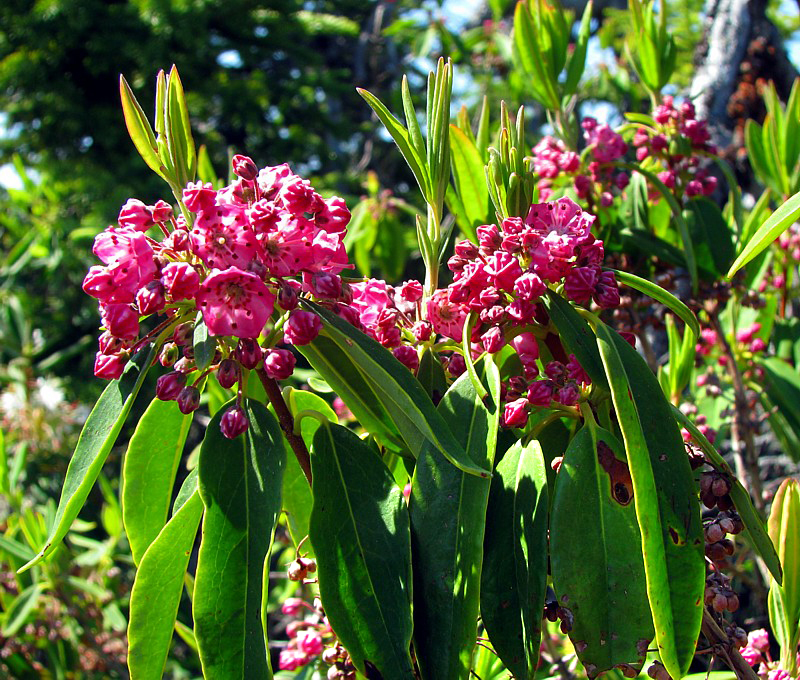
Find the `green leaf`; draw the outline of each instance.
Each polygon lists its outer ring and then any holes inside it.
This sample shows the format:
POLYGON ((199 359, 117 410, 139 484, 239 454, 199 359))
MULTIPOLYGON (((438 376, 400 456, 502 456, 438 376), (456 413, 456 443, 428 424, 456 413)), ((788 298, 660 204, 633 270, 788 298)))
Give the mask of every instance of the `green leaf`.
POLYGON ((163 179, 167 180, 167 176, 158 152, 158 148, 155 135, 141 107, 124 77, 120 75, 120 94, 125 122, 131 139, 140 155, 147 165, 163 179))
POLYGON ((526 445, 519 441, 512 445, 498 464, 491 485, 487 511, 480 599, 481 617, 493 647, 507 668, 518 678, 533 677, 538 663, 542 615, 547 583, 548 562, 547 558, 548 498, 546 467, 539 442, 534 440, 526 445))
POLYGON ((9 474, 9 469, 8 450, 5 441, 5 436, 3 430, 0 428, 0 494, 6 495, 10 493, 9 474))
POLYGON ((540 33, 537 29, 526 3, 519 1, 514 14, 513 45, 515 59, 529 77, 528 83, 532 89, 531 94, 548 109, 558 110, 560 102, 552 79, 552 75, 546 67, 540 50, 545 46, 540 40, 540 33))
MULTIPOLYGON (((367 398, 376 399, 414 454, 418 454, 426 443, 434 445, 453 465, 473 475, 488 477, 490 473, 470 460, 459 443, 445 424, 418 381, 389 351, 330 311, 304 299, 303 304, 322 318, 324 325, 317 339, 311 343, 298 348, 359 418, 354 406, 360 409, 364 398, 358 398, 352 406, 342 392, 341 370, 353 368, 362 376, 362 383, 367 385, 371 393, 367 398), (331 357, 321 360, 319 352, 312 351, 321 344, 319 339, 332 341, 339 351, 336 365, 330 366, 331 357), (341 360, 351 366, 343 366, 341 360)), ((361 423, 374 434, 366 422, 361 423)))
POLYGON ((686 673, 693 658, 701 624, 705 581, 704 546, 696 487, 679 429, 657 381, 644 360, 628 343, 601 322, 596 329, 599 349, 606 371, 617 416, 624 440, 634 491, 637 520, 642 533, 642 549, 647 577, 647 592, 656 632, 656 641, 662 661, 672 677, 680 677, 686 673))
POLYGON ((783 583, 773 582, 770 588, 770 617, 774 630, 781 633, 781 661, 789 660, 792 672, 796 667, 794 656, 798 639, 798 625, 800 625, 800 486, 795 479, 790 478, 783 481, 774 498, 768 521, 769 536, 777 549, 783 569, 783 583))
POLYGON ((637 522, 631 476, 622 446, 614 436, 590 423, 577 432, 567 449, 556 479, 550 526, 551 569, 554 589, 560 606, 569 609, 575 620, 569 636, 590 678, 616 667, 625 667, 638 671, 644 662, 647 648, 654 635, 647 595, 640 531, 637 522))
POLYGON ((718 207, 707 198, 698 198, 689 202, 685 214, 692 236, 699 263, 704 257, 708 263, 705 268, 717 275, 724 275, 734 257, 733 235, 731 230, 718 207))
POLYGON ((163 528, 168 516, 175 477, 192 420, 192 415, 182 415, 175 401, 162 401, 156 398, 151 403, 141 418, 129 443, 123 465, 122 506, 124 523, 135 564, 139 563, 147 548, 163 528))
POLYGON ((357 87, 358 93, 364 98, 392 137, 413 173, 424 198, 428 201, 432 200, 430 182, 426 168, 426 163, 409 139, 408 131, 389 111, 379 99, 366 90, 357 87))
POLYGON ((800 375, 797 370, 785 361, 776 357, 770 357, 759 362, 764 370, 765 384, 765 390, 773 404, 777 405, 780 412, 785 418, 796 434, 800 432, 800 375))
POLYGON ((485 178, 484 163, 477 148, 462 131, 452 124, 450 131, 451 159, 456 190, 464 209, 468 224, 462 225, 462 229, 468 238, 476 241, 476 228, 491 221, 489 207, 489 196, 485 178))
POLYGON ((698 320, 695 315, 683 302, 660 286, 647 280, 630 273, 618 270, 612 270, 619 282, 646 294, 653 299, 666 306, 685 322, 687 326, 692 332, 695 339, 699 336, 700 329, 698 320))
POLYGON ((158 680, 162 677, 172 638, 184 583, 184 578, 203 512, 203 504, 196 489, 148 547, 139 565, 130 598, 128 667, 132 678, 139 680, 158 680))
POLYGON ((197 467, 194 467, 184 480, 175 499, 172 509, 171 515, 174 516, 189 499, 198 487, 198 471, 197 467))
MULTIPOLYGON (((435 445, 428 443, 420 455, 413 476, 409 508, 411 519, 414 578, 414 645, 423 678, 468 678, 472 650, 475 645, 486 512, 490 487, 490 480, 467 474, 453 466, 435 445)), ((487 376, 484 380, 490 396, 486 404, 480 399, 468 374, 461 375, 444 396, 437 409, 444 422, 442 426, 453 432, 476 466, 491 467, 495 454, 499 414, 499 376, 492 361, 487 356, 477 368, 487 376)))
POLYGON ((167 108, 166 112, 168 129, 168 141, 175 169, 179 174, 178 183, 181 187, 194 180, 197 168, 197 158, 183 87, 176 66, 173 65, 168 78, 167 108))
POLYGON ((414 678, 409 652, 412 628, 410 595, 411 569, 409 523, 403 495, 386 467, 374 452, 347 428, 334 424, 318 427, 314 437, 312 469, 314 503, 310 523, 310 537, 317 559, 320 594, 330 624, 360 672, 389 680, 414 678))
POLYGON ((46 542, 36 557, 21 568, 20 572, 25 571, 52 553, 67 533, 73 521, 77 517, 123 425, 155 355, 155 347, 146 354, 141 351, 126 367, 120 379, 109 383, 92 410, 84 425, 68 467, 53 524, 46 542))
POLYGON ((447 391, 447 379, 442 364, 437 355, 430 347, 423 352, 417 373, 417 378, 435 405, 439 403, 441 399, 447 391))
POLYGON ((242 678, 272 678, 266 643, 265 611, 267 596, 268 557, 278 516, 281 509, 281 489, 286 453, 278 423, 262 404, 248 399, 245 406, 250 425, 246 434, 230 441, 222 435, 219 428, 222 411, 211 420, 201 447, 198 467, 199 490, 205 509, 194 591, 193 610, 195 630, 204 676, 207 680, 242 678))
POLYGON ((567 76, 564 88, 564 95, 571 95, 575 93, 584 71, 589 38, 590 38, 591 21, 593 6, 593 2, 590 0, 586 5, 582 16, 577 38, 572 54, 569 58, 567 69, 567 76))
POLYGON ((212 364, 216 350, 217 344, 215 338, 209 334, 207 326, 202 318, 202 314, 198 313, 198 317, 194 327, 193 338, 193 347, 195 363, 198 371, 204 371, 212 364))
POLYGON ((7 536, 0 535, 0 550, 26 562, 30 560, 35 556, 35 552, 27 545, 7 536))
POLYGON ((12 638, 28 621, 29 616, 38 604, 39 597, 44 591, 47 584, 37 582, 28 587, 17 595, 9 607, 4 613, 2 629, 0 629, 0 634, 6 638, 12 638))
POLYGON ((597 347, 595 336, 588 324, 569 302, 553 291, 548 291, 545 302, 552 321, 558 330, 561 341, 568 353, 574 354, 580 364, 595 384, 608 390, 608 383, 601 359, 597 347))
MULTIPOLYGON (((313 496, 307 480, 294 454, 287 452, 287 466, 283 483, 283 507, 287 515, 289 529, 296 546, 308 535, 313 496)), ((320 396, 307 391, 290 388, 284 392, 286 403, 292 415, 296 417, 299 412, 309 410, 319 412, 332 423, 337 423, 338 419, 335 412, 320 396)), ((314 435, 321 425, 320 421, 312 417, 301 419, 301 435, 309 451, 312 450, 314 435)))
POLYGON ((727 277, 731 278, 736 272, 750 261, 776 239, 800 217, 800 193, 796 193, 782 204, 778 208, 758 229, 749 240, 728 271, 727 277))
POLYGON ((726 475, 731 484, 730 496, 738 513, 744 524, 753 546, 764 561, 773 577, 781 584, 783 576, 780 562, 774 546, 764 527, 764 523, 758 512, 753 505, 749 495, 725 460, 691 420, 676 407, 672 406, 673 415, 681 426, 688 430, 696 444, 701 448, 707 458, 716 469, 726 475))

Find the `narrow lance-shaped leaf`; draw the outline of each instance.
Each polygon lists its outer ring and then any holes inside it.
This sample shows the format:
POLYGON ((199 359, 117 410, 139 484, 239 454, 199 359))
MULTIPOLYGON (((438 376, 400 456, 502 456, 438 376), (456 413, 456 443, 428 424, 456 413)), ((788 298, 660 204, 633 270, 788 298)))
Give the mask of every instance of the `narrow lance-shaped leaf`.
POLYGON ((278 423, 262 404, 246 399, 245 409, 250 425, 245 434, 232 440, 225 438, 220 431, 219 424, 223 410, 211 420, 201 447, 198 466, 199 491, 205 510, 194 590, 193 611, 196 638, 205 679, 272 678, 266 643, 265 612, 268 565, 267 561, 277 520, 281 507, 281 489, 286 453, 278 423))
POLYGON ((142 109, 124 77, 120 75, 120 93, 124 117, 129 134, 138 152, 147 165, 162 178, 167 179, 159 154, 155 135, 142 109))
POLYGON ((800 217, 800 193, 796 193, 779 207, 758 229, 749 240, 730 268, 727 275, 729 279, 740 269, 754 258, 800 217))
POLYGON ((481 618, 494 649, 507 668, 518 678, 533 677, 538 664, 542 613, 546 591, 548 564, 547 558, 548 498, 546 466, 539 441, 533 440, 526 445, 519 441, 511 446, 497 466, 491 485, 487 512, 480 600, 481 618))
POLYGON ((681 677, 686 673, 694 655, 702 617, 705 572, 703 552, 704 546, 696 487, 681 435, 657 380, 641 356, 623 338, 599 322, 596 329, 599 348, 610 386, 613 401, 623 438, 634 490, 637 520, 642 534, 642 549, 647 577, 647 592, 656 632, 656 641, 662 661, 672 677, 681 677))
MULTIPOLYGON (((428 444, 420 455, 414 472, 409 508, 411 517, 414 576, 414 644, 423 679, 467 678, 476 637, 476 624, 479 607, 480 582, 489 480, 467 474, 453 466, 434 445, 428 444)), ((499 374, 488 356, 478 367, 489 394, 485 403, 480 399, 469 376, 465 372, 448 390, 437 409, 449 431, 453 432, 476 465, 491 467, 495 454, 499 414, 499 374)))
POLYGON ((477 148, 461 130, 451 125, 450 133, 451 155, 455 185, 469 223, 465 225, 461 225, 467 236, 474 240, 477 226, 490 221, 489 204, 489 196, 485 178, 483 161, 477 148))
POLYGON ((687 324, 695 338, 699 337, 700 327, 695 314, 678 298, 658 285, 647 280, 630 273, 618 270, 611 270, 620 282, 644 293, 655 300, 665 305, 687 324))
MULTIPOLYGON (((325 323, 318 338, 331 340, 339 349, 345 361, 356 367, 362 378, 403 437, 412 453, 417 454, 427 442, 432 444, 455 466, 473 475, 488 477, 490 472, 471 461, 458 441, 442 420, 418 381, 389 351, 333 313, 305 299, 303 304, 320 316, 325 323)), ((305 349, 315 347, 316 340, 308 345, 298 347, 326 381, 337 390, 341 381, 337 372, 342 368, 317 361, 319 355, 305 349)), ((347 398, 340 394, 346 402, 347 398)))
POLYGON ((590 422, 577 433, 568 446, 556 479, 550 526, 550 561, 554 587, 559 606, 570 611, 573 624, 569 636, 590 678, 617 667, 630 671, 640 669, 654 634, 646 590, 640 531, 637 524, 634 492, 623 448, 613 435, 590 422))
POLYGON ((19 571, 25 571, 52 553, 69 530, 72 523, 83 506, 124 423, 154 357, 155 348, 148 352, 140 352, 127 366, 121 378, 110 383, 99 398, 86 421, 80 435, 73 455, 68 466, 57 510, 47 541, 35 558, 22 567, 19 571))
POLYGON ((128 667, 133 680, 158 680, 162 677, 171 642, 181 596, 184 586, 184 578, 203 511, 203 505, 196 489, 164 527, 147 549, 139 565, 131 594, 128 633, 129 646, 128 655, 128 667))
POLYGON ((140 420, 129 443, 123 466, 122 504, 123 520, 134 560, 137 565, 150 544, 160 532, 167 519, 177 470, 192 420, 192 415, 182 415, 175 401, 164 401, 154 399, 140 420))
POLYGON ((348 651, 357 669, 369 677, 380 677, 386 680, 409 679, 414 677, 409 651, 412 630, 410 597, 411 563, 408 515, 402 493, 379 457, 350 430, 335 424, 323 424, 315 432, 312 459, 314 503, 310 520, 310 538, 317 560, 320 595, 329 621, 338 638, 348 651))

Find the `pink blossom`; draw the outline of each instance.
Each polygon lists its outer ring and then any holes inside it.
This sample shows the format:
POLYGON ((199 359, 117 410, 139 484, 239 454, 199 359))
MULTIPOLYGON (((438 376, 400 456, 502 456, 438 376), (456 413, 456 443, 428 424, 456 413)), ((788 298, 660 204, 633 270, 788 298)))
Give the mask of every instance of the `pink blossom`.
POLYGON ((296 670, 308 664, 312 660, 302 650, 288 648, 281 651, 279 657, 279 669, 284 670, 296 670))
POLYGON ((467 308, 462 304, 450 301, 447 290, 439 289, 428 299, 427 304, 428 317, 436 333, 449 337, 461 342, 463 334, 463 329, 467 314, 467 308))
POLYGON ((627 151, 627 146, 622 137, 606 124, 591 126, 588 130, 584 124, 585 136, 588 145, 593 146, 592 153, 595 160, 601 163, 605 163, 612 162, 624 156, 627 151))
POLYGON ((505 338, 501 329, 499 326, 491 326, 481 337, 481 343, 485 351, 490 354, 493 354, 499 351, 505 344, 505 338))
POLYGON ((104 327, 108 330, 110 334, 116 337, 125 339, 138 337, 139 328, 139 315, 133 308, 125 304, 110 303, 112 304, 100 304, 101 320, 104 327))
POLYGON ((579 302, 585 302, 594 294, 598 279, 598 272, 596 268, 584 267, 573 269, 567 273, 564 283, 564 291, 569 299, 579 302))
POLYGON ((173 217, 173 209, 170 204, 163 200, 158 200, 154 206, 152 206, 152 218, 155 223, 163 223, 171 221, 173 217))
POLYGON ((216 197, 217 193, 209 182, 205 184, 198 182, 188 184, 182 193, 183 200, 188 210, 196 213, 213 210, 216 204, 216 197))
POLYGON ((582 385, 588 385, 592 383, 588 375, 578 361, 574 354, 569 354, 569 360, 566 366, 569 378, 582 385))
POLYGON ((197 303, 210 334, 214 336, 231 335, 242 338, 257 338, 272 313, 275 296, 257 276, 233 266, 225 270, 213 272, 202 284, 196 298, 197 303))
POLYGON ((299 632, 296 638, 298 647, 306 654, 311 657, 317 656, 322 653, 323 649, 322 639, 318 631, 309 629, 307 629, 299 632))
POLYGON ((516 336, 511 340, 511 344, 523 361, 535 361, 539 356, 539 349, 537 341, 533 333, 525 332, 516 336))
POLYGON ((762 657, 760 652, 756 649, 748 645, 740 650, 741 655, 750 666, 754 666, 761 661, 762 657))
POLYGON ((269 377, 278 380, 283 380, 289 378, 295 369, 296 359, 291 351, 284 349, 271 349, 264 353, 264 369, 269 377))
POLYGON ((232 159, 232 167, 234 174, 243 179, 248 181, 252 181, 257 177, 258 169, 254 162, 250 157, 239 154, 235 154, 232 159))
POLYGON ((603 309, 610 309, 619 306, 620 302, 619 290, 615 275, 609 270, 600 272, 593 297, 594 301, 603 309))
POLYGON ((102 232, 96 237, 93 249, 94 254, 106 265, 114 286, 131 294, 131 299, 135 291, 154 277, 156 270, 154 259, 154 252, 147 239, 143 233, 131 230, 121 230, 110 228, 102 232))
POLYGON ((748 641, 747 645, 761 652, 768 652, 770 645, 768 632, 763 627, 749 632, 747 636, 748 641))
POLYGON ((199 290, 200 282, 199 276, 195 268, 186 262, 170 262, 161 270, 161 282, 170 298, 174 301, 178 301, 194 297, 199 290))
POLYGON ((182 389, 186 386, 187 376, 177 371, 174 371, 163 375, 158 378, 156 388, 156 395, 158 399, 166 401, 176 400, 182 389))
POLYGON ((305 602, 300 598, 290 597, 285 600, 282 605, 281 608, 282 613, 288 616, 297 617, 300 612, 302 611, 305 606, 305 602))
POLYGON ((527 396, 529 401, 532 405, 545 407, 549 406, 553 396, 553 388, 551 380, 539 380, 532 383, 529 388, 527 396))
POLYGON ((296 309, 291 312, 284 328, 284 338, 286 342, 296 345, 304 345, 309 343, 314 340, 321 330, 323 325, 321 319, 314 313, 298 309, 296 309))
POLYGON ((131 198, 122 206, 118 218, 118 223, 121 227, 143 232, 148 230, 154 223, 152 209, 139 200, 131 198))
POLYGON ((789 672, 783 669, 773 669, 768 672, 767 680, 791 680, 791 676, 789 672))
POLYGON ((258 253, 256 236, 249 227, 244 207, 227 204, 218 206, 213 210, 203 212, 198 215, 190 234, 190 245, 192 252, 200 258, 209 268, 224 269, 231 267, 245 268, 250 261, 256 258, 258 253))
POLYGON ((344 231, 351 218, 351 214, 346 205, 344 199, 337 197, 333 197, 322 202, 323 206, 314 216, 314 221, 317 226, 326 231, 339 233, 344 231))
POLYGON ((401 345, 392 350, 393 355, 402 363, 413 372, 416 372, 419 366, 419 357, 416 349, 408 345, 401 345))
POLYGON ((142 316, 148 316, 164 309, 166 302, 163 285, 160 281, 156 280, 150 282, 136 293, 136 304, 142 316))
POLYGON ((528 401, 524 396, 506 404, 504 409, 503 420, 507 427, 524 427, 528 419, 528 401))
POLYGON ((101 352, 97 352, 94 367, 94 375, 99 378, 107 380, 115 380, 121 376, 128 361, 129 356, 126 352, 108 355, 101 352))

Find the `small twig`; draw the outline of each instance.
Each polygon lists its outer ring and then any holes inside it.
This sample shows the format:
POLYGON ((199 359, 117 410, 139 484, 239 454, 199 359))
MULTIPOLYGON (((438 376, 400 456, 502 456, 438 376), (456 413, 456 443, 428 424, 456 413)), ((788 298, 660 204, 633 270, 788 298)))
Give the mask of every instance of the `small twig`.
POLYGON ((741 655, 735 645, 720 627, 706 608, 704 608, 702 625, 701 630, 708 641, 715 649, 715 656, 720 657, 735 674, 738 680, 759 680, 758 676, 741 655))
POLYGON ((294 453, 303 472, 310 486, 312 477, 309 452, 301 436, 294 433, 294 420, 284 400, 279 386, 276 380, 268 377, 263 367, 256 370, 270 402, 275 410, 281 428, 294 453))

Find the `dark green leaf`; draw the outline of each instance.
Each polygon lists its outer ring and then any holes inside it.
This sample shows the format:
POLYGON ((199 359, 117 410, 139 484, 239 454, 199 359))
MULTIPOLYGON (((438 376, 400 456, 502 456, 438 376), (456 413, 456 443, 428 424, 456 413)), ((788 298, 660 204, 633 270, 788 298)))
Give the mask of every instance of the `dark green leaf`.
POLYGON ((593 383, 607 389, 608 383, 601 359, 598 351, 595 337, 587 323, 566 299, 549 290, 545 302, 552 321, 558 330, 561 341, 566 351, 575 355, 578 361, 590 377, 593 383))
POLYGON ((320 594, 330 624, 349 653, 358 670, 365 674, 365 662, 369 662, 385 680, 414 678, 409 652, 412 628, 410 603, 411 563, 408 514, 402 494, 386 467, 374 452, 347 428, 334 424, 318 427, 314 436, 312 471, 314 502, 310 520, 310 537, 317 559, 320 594))
POLYGON ((216 339, 210 335, 201 314, 199 314, 194 327, 193 338, 193 347, 195 363, 199 371, 204 371, 210 366, 214 358, 216 347, 216 339))
POLYGON ((128 654, 128 666, 132 678, 139 680, 158 680, 162 677, 171 642, 184 582, 184 578, 203 511, 203 505, 196 489, 150 544, 141 560, 131 593, 128 632, 129 647, 128 654))
POLYGON ((597 327, 598 345, 610 386, 614 405, 623 437, 634 490, 637 520, 642 533, 642 549, 647 577, 647 592, 656 632, 656 641, 662 661, 672 677, 680 677, 685 674, 693 658, 701 624, 705 578, 704 545, 696 487, 679 429, 657 380, 642 357, 623 338, 600 322, 597 327))
POLYGON ((96 403, 85 423, 67 470, 57 511, 47 541, 37 556, 20 569, 24 571, 51 554, 66 534, 82 507, 122 427, 154 357, 155 349, 147 353, 141 351, 127 366, 121 378, 109 384, 96 403))
MULTIPOLYGON (((489 480, 466 474, 452 465, 430 442, 420 455, 414 472, 409 508, 411 517, 414 576, 414 644, 423 678, 454 678, 467 676, 476 634, 486 512, 490 487, 489 480)), ((495 453, 498 425, 499 377, 492 361, 487 359, 476 368, 489 374, 485 380, 490 397, 485 405, 478 396, 472 382, 466 373, 459 377, 444 396, 437 409, 444 421, 443 425, 453 432, 476 466, 491 467, 495 453)))
POLYGON ((183 415, 178 408, 176 402, 154 399, 140 420, 129 443, 123 464, 122 506, 125 529, 130 544, 134 562, 138 564, 150 544, 162 529, 167 519, 177 470, 192 420, 191 415, 183 415))
POLYGON ((417 373, 417 378, 435 405, 437 405, 447 390, 447 381, 445 373, 437 354, 431 349, 426 349, 423 353, 417 373))
POLYGON ((569 636, 590 678, 621 665, 639 670, 654 634, 647 597, 640 531, 637 523, 632 482, 622 446, 612 434, 590 424, 583 427, 571 441, 557 475, 550 524, 551 571, 559 605, 570 610, 575 621, 569 636))
MULTIPOLYGON (((299 348, 321 375, 337 392, 357 417, 361 417, 352 406, 361 409, 364 399, 375 399, 402 436, 412 453, 418 454, 426 443, 434 445, 453 465, 473 475, 488 477, 490 472, 471 462, 459 443, 444 423, 418 381, 389 351, 330 311, 309 301, 304 301, 305 305, 320 316, 324 322, 324 327, 315 341, 299 348), (362 377, 362 384, 369 387, 366 397, 359 396, 351 406, 342 390, 352 393, 343 382, 341 374, 342 369, 349 370, 348 377, 358 372, 362 377), (320 357, 319 345, 329 340, 338 348, 340 359, 332 366, 332 357, 320 357)), ((362 425, 374 434, 367 423, 362 421, 362 425)), ((368 413, 373 413, 376 405, 372 404, 368 413)))
POLYGON ((468 224, 461 226, 466 236, 472 240, 476 240, 476 228, 491 221, 490 204, 488 190, 486 183, 483 159, 475 145, 462 131, 452 124, 450 133, 451 157, 454 181, 457 193, 463 207, 468 224))
POLYGON ((227 680, 235 678, 271 678, 263 618, 266 594, 268 565, 264 564, 270 550, 274 530, 281 507, 281 489, 286 453, 278 423, 262 404, 247 399, 246 412, 251 424, 246 434, 230 441, 221 434, 219 427, 222 410, 209 424, 199 457, 199 490, 205 509, 194 591, 193 612, 196 637, 205 678, 227 680))
POLYGON ((686 216, 693 237, 698 263, 716 275, 725 275, 734 257, 733 234, 717 205, 705 198, 699 198, 689 202, 687 207, 686 216))
POLYGON ((147 165, 161 177, 167 179, 163 165, 159 157, 155 135, 146 117, 128 84, 124 77, 120 75, 120 93, 125 121, 129 134, 137 150, 147 165))
POLYGON ((542 614, 547 582, 548 489, 545 463, 539 443, 534 440, 525 446, 520 440, 512 445, 498 464, 491 485, 486 521, 480 603, 481 617, 493 647, 507 668, 518 678, 532 677, 538 664, 542 614))

